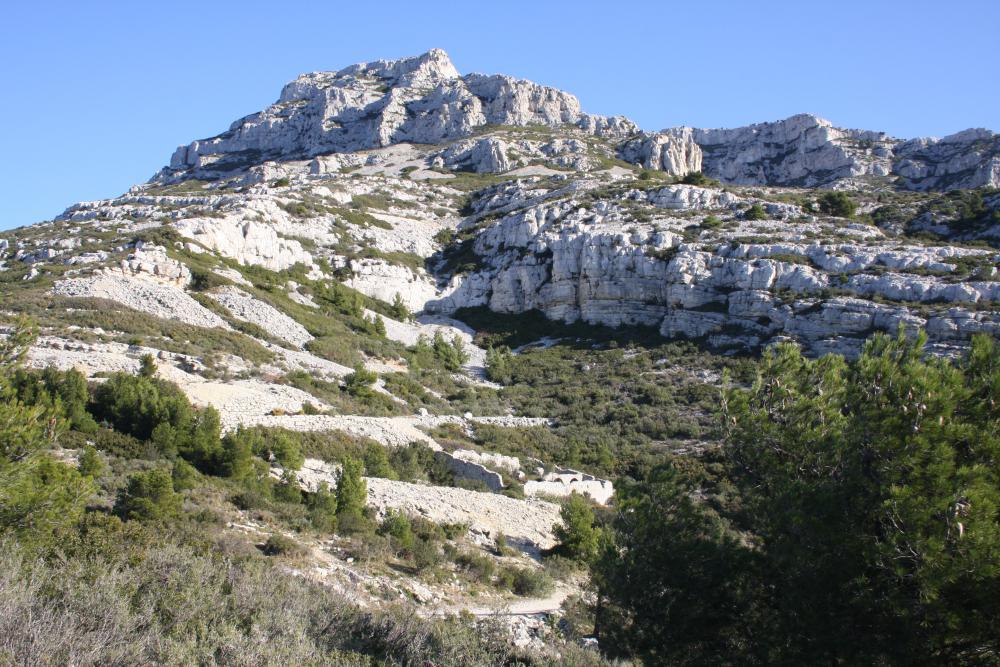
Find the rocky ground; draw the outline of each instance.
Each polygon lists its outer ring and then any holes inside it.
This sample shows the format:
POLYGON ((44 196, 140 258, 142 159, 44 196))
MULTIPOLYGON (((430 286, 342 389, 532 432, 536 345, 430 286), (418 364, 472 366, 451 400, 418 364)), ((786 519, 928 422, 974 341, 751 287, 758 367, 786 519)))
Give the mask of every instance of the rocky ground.
MULTIPOLYGON (((614 487, 577 471, 535 470, 535 463, 490 452, 451 452, 428 433, 446 422, 467 430, 485 422, 512 427, 546 426, 549 422, 496 413, 467 414, 431 384, 404 394, 392 374, 409 370, 403 350, 437 338, 461 341, 470 355, 464 367, 439 379, 462 389, 499 387, 485 380, 486 351, 473 345, 474 331, 460 321, 464 308, 485 307, 500 315, 539 311, 556 321, 653 328, 666 338, 695 338, 721 352, 756 350, 779 340, 796 340, 813 353, 854 353, 873 331, 926 330, 932 352, 954 354, 977 332, 999 333, 1000 136, 974 129, 941 139, 898 140, 877 132, 839 129, 813 115, 729 130, 673 129, 649 133, 624 118, 587 115, 570 94, 505 76, 459 75, 443 52, 435 50, 416 58, 304 75, 286 86, 275 105, 236 122, 222 135, 178 148, 168 167, 121 197, 73 205, 53 221, 0 234, 0 306, 5 320, 24 312, 40 321, 44 334, 31 353, 33 366, 76 367, 97 381, 111 372, 136 370, 143 354, 156 356, 162 376, 178 383, 196 404, 217 407, 227 430, 246 424, 352 433, 395 448, 422 441, 446 456, 455 470, 495 490, 526 473, 525 494, 557 497, 577 489, 606 504, 614 487), (345 377, 362 366, 381 376, 374 390, 387 398, 394 414, 354 414, 335 401, 345 377), (828 191, 847 192, 856 211, 831 206, 828 191)), ((483 546, 502 532, 530 556, 551 545, 559 506, 542 499, 370 478, 369 502, 379 510, 396 509, 439 522, 468 524, 470 540, 483 546)), ((318 545, 317 568, 366 582, 365 575, 318 545)), ((545 602, 521 602, 525 614, 548 610, 568 589, 545 602)), ((416 596, 451 608, 459 603, 432 589, 416 596)), ((321 462, 310 461, 301 482, 330 473, 321 462)))

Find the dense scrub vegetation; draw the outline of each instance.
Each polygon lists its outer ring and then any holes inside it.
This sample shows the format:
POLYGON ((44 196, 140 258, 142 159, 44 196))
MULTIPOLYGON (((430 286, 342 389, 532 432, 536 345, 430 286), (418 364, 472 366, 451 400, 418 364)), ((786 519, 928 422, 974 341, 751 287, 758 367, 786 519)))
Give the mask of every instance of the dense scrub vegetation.
POLYGON ((641 482, 621 489, 610 540, 593 568, 601 598, 597 620, 603 648, 619 655, 639 655, 650 664, 996 664, 1000 659, 1000 477, 996 463, 1000 454, 1000 350, 993 339, 977 338, 968 357, 959 364, 923 356, 922 342, 879 335, 869 342, 860 360, 850 364, 835 355, 809 361, 789 344, 767 354, 753 387, 727 391, 724 412, 727 448, 700 467, 677 461, 659 467, 641 482))
MULTIPOLYGON (((351 664, 511 664, 541 660, 513 654, 497 629, 458 620, 430 621, 399 609, 362 613, 329 590, 275 570, 273 561, 293 563, 309 555, 297 536, 343 534, 351 557, 421 577, 456 576, 470 586, 536 597, 550 591, 555 576, 589 567, 598 603, 572 602, 566 623, 580 636, 595 630, 606 655, 648 664, 997 664, 1000 659, 1000 481, 996 464, 1000 451, 1000 350, 993 339, 977 338, 968 357, 957 362, 925 357, 921 340, 875 336, 855 363, 833 356, 806 360, 793 345, 778 346, 762 359, 720 358, 690 343, 664 342, 648 331, 558 325, 532 314, 503 318, 467 311, 489 351, 488 372, 503 390, 447 387, 445 400, 512 407, 518 414, 556 418, 555 428, 509 428, 479 424, 471 437, 453 429, 434 434, 446 446, 470 446, 584 468, 616 479, 614 506, 601 509, 574 495, 564 503, 557 547, 543 556, 544 569, 499 563, 455 539, 466 530, 391 513, 379 520, 365 509, 365 476, 455 485, 455 480, 423 444, 390 450, 362 437, 241 428, 222 438, 215 411, 194 409, 176 387, 158 378, 151 358, 138 375, 116 374, 91 387, 74 371, 27 372, 20 364, 32 332, 22 326, 0 346, 0 656, 13 662, 285 662, 351 664), (308 456, 340 464, 340 484, 303 491, 291 475, 308 456), (277 528, 255 548, 222 529, 238 509, 277 528), (55 458, 59 445, 77 450, 77 461, 55 458), (519 348, 547 336, 560 343, 519 348), (272 461, 287 471, 278 479, 270 474, 272 461)), ((412 369, 392 380, 399 388, 442 379, 465 359, 460 344, 430 339, 407 351, 412 369)), ((342 391, 362 401, 373 380, 360 368, 342 391)), ((596 657, 567 645, 563 658, 585 665, 596 657)), ((505 539, 497 536, 497 554, 506 554, 505 539)))
MULTIPOLYGON (((552 582, 546 573, 512 566, 496 569, 454 541, 467 530, 391 514, 378 524, 367 510, 363 473, 416 479, 434 473, 433 455, 422 445, 388 452, 376 443, 343 435, 292 434, 276 429, 240 429, 221 438, 215 411, 194 409, 176 386, 156 378, 152 359, 145 359, 139 375, 117 374, 90 388, 77 371, 26 372, 21 364, 34 332, 24 322, 8 337, 0 338, 0 662, 7 664, 401 664, 476 665, 549 664, 553 658, 515 651, 497 621, 462 618, 424 619, 408 608, 389 605, 377 612, 362 610, 332 590, 274 566, 273 559, 290 563, 304 557, 307 543, 275 531, 258 546, 224 527, 241 509, 257 519, 303 536, 356 533, 354 555, 365 560, 390 559, 414 572, 432 572, 448 559, 462 576, 524 595, 542 594, 552 582), (324 485, 306 493, 287 473, 302 465, 305 453, 340 462, 342 469, 335 493, 324 485), (269 475, 270 460, 281 464, 287 472, 278 480, 269 475)), ((598 664, 597 654, 566 645, 563 652, 580 664, 598 664)))

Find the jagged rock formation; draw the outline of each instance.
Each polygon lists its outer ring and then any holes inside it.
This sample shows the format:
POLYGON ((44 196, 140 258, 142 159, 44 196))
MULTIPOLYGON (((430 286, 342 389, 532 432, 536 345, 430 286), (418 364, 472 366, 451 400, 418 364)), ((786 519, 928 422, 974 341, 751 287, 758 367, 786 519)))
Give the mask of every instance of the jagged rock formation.
MULTIPOLYGON (((448 313, 462 307, 485 306, 499 312, 517 313, 537 308, 553 319, 613 325, 657 326, 663 335, 707 339, 720 346, 754 347, 787 336, 802 342, 815 353, 834 351, 853 355, 872 331, 924 328, 943 351, 977 331, 1000 332, 1000 320, 989 305, 1000 300, 1000 282, 996 282, 996 250, 899 244, 873 226, 804 218, 794 222, 778 222, 778 215, 795 216, 797 208, 778 203, 767 221, 741 221, 739 211, 751 201, 712 189, 684 186, 622 191, 615 196, 602 195, 596 203, 584 193, 595 183, 571 191, 556 190, 540 202, 537 195, 479 230, 472 247, 481 264, 477 270, 454 280, 447 295, 428 306, 448 313), (712 209, 732 218, 725 228, 703 230, 684 216, 686 211, 704 214, 712 209), (666 211, 649 222, 636 221, 629 208, 640 201, 666 211), (981 264, 980 279, 955 280, 961 262, 981 264)), ((524 194, 511 190, 505 208, 524 194)), ((501 202, 495 194, 488 195, 494 207, 501 202)))
POLYGON ((988 187, 997 187, 1000 183, 1000 135, 984 129, 970 129, 939 139, 915 139, 895 146, 893 170, 902 180, 905 187, 915 190, 937 190, 988 187))
MULTIPOLYGON (((648 134, 624 117, 595 116, 582 112, 577 98, 562 91, 502 75, 459 74, 443 50, 434 49, 418 57, 353 65, 340 71, 305 74, 285 86, 276 104, 235 122, 225 133, 178 148, 160 178, 169 180, 183 174, 218 175, 273 160, 303 160, 330 153, 347 153, 405 143, 444 144, 468 137, 486 126, 569 126, 610 141, 616 155, 629 162, 676 175, 699 171, 732 184, 820 187, 863 176, 897 176, 901 186, 922 191, 1000 185, 1000 136, 984 129, 967 130, 943 139, 919 139, 903 142, 876 131, 841 129, 814 115, 802 114, 779 121, 732 129, 673 128, 648 134)), ((511 145, 495 136, 453 144, 440 154, 441 162, 451 168, 467 168, 482 173, 504 173, 517 166, 511 158, 512 150, 535 157, 563 153, 562 163, 578 168, 589 152, 585 141, 561 145, 511 145)))
POLYGON ((406 142, 435 144, 468 136, 477 128, 486 125, 575 125, 601 136, 624 136, 638 129, 631 122, 621 118, 605 118, 582 113, 576 97, 562 91, 506 76, 460 75, 442 50, 436 48, 418 57, 354 65, 341 71, 306 74, 285 86, 277 102, 266 110, 237 121, 224 134, 179 148, 171 159, 170 169, 210 168, 222 171, 274 159, 301 159, 329 152, 349 152, 406 142))

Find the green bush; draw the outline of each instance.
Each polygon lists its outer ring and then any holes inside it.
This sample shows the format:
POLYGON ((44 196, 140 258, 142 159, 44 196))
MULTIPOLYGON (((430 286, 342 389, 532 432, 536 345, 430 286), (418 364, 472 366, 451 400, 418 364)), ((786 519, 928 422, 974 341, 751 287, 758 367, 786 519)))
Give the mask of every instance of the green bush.
POLYGON ((600 595, 598 626, 603 646, 651 664, 745 664, 767 655, 767 664, 979 664, 983 655, 1000 655, 995 619, 1000 615, 1000 570, 996 566, 1000 540, 1000 473, 994 462, 1000 453, 1000 411, 994 398, 1000 383, 1000 349, 993 337, 974 337, 969 355, 957 363, 926 354, 923 334, 909 340, 901 329, 897 338, 876 334, 853 363, 835 355, 807 359, 796 346, 784 344, 766 353, 752 386, 727 389, 724 402, 725 444, 711 475, 671 464, 657 468, 640 483, 620 486, 612 540, 595 563, 594 576, 600 595))
POLYGON ((318 530, 322 532, 332 532, 336 529, 337 521, 337 499, 335 494, 331 492, 327 484, 323 481, 313 493, 307 494, 306 503, 310 523, 318 530))
POLYGON ((718 180, 712 179, 703 174, 701 171, 691 172, 680 179, 680 183, 702 187, 718 187, 720 184, 718 180))
POLYGON ((298 480, 294 472, 290 470, 285 470, 280 481, 273 486, 273 496, 276 501, 285 503, 298 504, 302 503, 302 494, 298 480))
POLYGON ((594 525, 595 518, 593 507, 587 499, 573 492, 564 502, 560 512, 562 523, 557 525, 553 531, 558 542, 557 553, 572 559, 584 562, 588 562, 596 556, 600 538, 600 531, 594 525))
POLYGON ((367 503, 367 486, 362 477, 363 465, 358 459, 348 457, 342 463, 342 467, 338 478, 336 495, 337 501, 337 518, 341 528, 345 530, 348 525, 353 529, 364 519, 364 509, 367 503))
POLYGON ((743 216, 745 220, 755 221, 768 219, 767 213, 761 204, 755 203, 745 210, 743 216))
POLYGON ((53 367, 48 367, 41 371, 30 371, 19 367, 11 374, 11 384, 13 392, 17 399, 27 404, 46 406, 68 421, 68 426, 73 430, 91 435, 98 430, 97 424, 87 409, 89 394, 86 380, 80 372, 74 369, 61 371, 53 367))
POLYGON ((828 215, 847 218, 853 217, 857 206, 855 202, 844 191, 832 191, 824 194, 818 200, 820 211, 828 215))
POLYGON ((371 398, 375 393, 373 387, 378 378, 376 373, 367 370, 359 364, 354 367, 354 371, 345 378, 345 388, 349 394, 361 399, 371 398))
POLYGON ((527 597, 538 597, 548 594, 552 589, 554 584, 552 578, 543 570, 532 568, 509 566, 502 569, 499 575, 500 582, 518 596, 527 597))
POLYGON ((701 221, 699 227, 703 229, 710 230, 716 229, 722 226, 722 220, 714 215, 709 215, 701 221))
POLYGON ((198 411, 192 408, 186 396, 175 384, 142 375, 134 376, 122 373, 115 373, 95 389, 91 405, 91 412, 100 419, 108 421, 118 430, 142 440, 150 440, 164 456, 180 455, 203 471, 214 473, 219 469, 221 451, 219 414, 211 407, 198 411))
POLYGON ((264 555, 273 556, 300 557, 306 555, 306 550, 300 543, 293 539, 280 534, 271 534, 262 549, 264 555))
POLYGON ((163 520, 176 516, 181 509, 181 497, 174 491, 172 476, 166 471, 159 468, 145 472, 141 472, 131 475, 125 488, 119 493, 115 506, 115 513, 125 519, 147 521, 163 520))
POLYGON ((93 445, 88 445, 84 447, 79 456, 78 463, 78 469, 81 475, 86 477, 95 478, 99 477, 103 474, 107 467, 97 450, 93 445))
POLYGON ((416 538, 413 532, 411 522, 406 515, 398 511, 390 511, 379 525, 378 534, 389 537, 396 552, 408 555, 412 554, 416 538))
POLYGON ((455 559, 455 563, 458 568, 470 574, 477 580, 483 583, 489 583, 492 579, 496 568, 492 559, 482 554, 470 552, 461 552, 455 559))
POLYGON ((440 563, 442 559, 441 551, 438 544, 432 540, 424 538, 419 538, 415 540, 411 550, 411 555, 414 568, 418 571, 423 571, 434 567, 440 563))

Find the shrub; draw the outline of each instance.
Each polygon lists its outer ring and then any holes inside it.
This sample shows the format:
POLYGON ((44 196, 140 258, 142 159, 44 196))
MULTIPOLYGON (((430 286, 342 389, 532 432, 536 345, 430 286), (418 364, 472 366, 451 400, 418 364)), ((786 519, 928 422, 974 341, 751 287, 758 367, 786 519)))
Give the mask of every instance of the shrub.
POLYGON ((386 328, 385 322, 380 315, 375 315, 372 321, 372 325, 373 333, 381 338, 385 338, 387 333, 386 328))
POLYGON ((213 473, 217 470, 221 453, 219 415, 212 406, 200 411, 193 410, 186 396, 175 384, 142 375, 134 376, 117 372, 94 391, 91 410, 99 418, 109 421, 116 429, 142 440, 150 440, 166 456, 180 455, 202 470, 213 473))
POLYGON ((106 469, 106 465, 94 446, 88 445, 83 448, 80 454, 78 462, 78 469, 81 475, 92 478, 100 477, 106 469))
POLYGON ((401 512, 397 511, 390 511, 379 525, 378 534, 390 537, 393 545, 397 553, 412 553, 414 545, 416 539, 413 532, 411 522, 407 516, 401 512))
POLYGON ((357 521, 363 520, 363 514, 367 501, 367 487, 365 482, 362 478, 363 465, 360 461, 349 456, 343 462, 337 485, 336 497, 337 503, 337 518, 343 529, 348 521, 353 529, 357 521))
POLYGON ((690 172, 680 179, 680 183, 702 187, 717 187, 721 184, 717 180, 709 178, 700 171, 690 172))
POLYGON ((292 470, 297 470, 301 468, 304 463, 304 456, 301 454, 298 443, 294 438, 287 434, 282 432, 277 432, 265 439, 268 452, 254 452, 266 459, 270 457, 264 455, 269 453, 284 468, 292 470))
POLYGON ((150 378, 155 377, 158 369, 154 359, 152 355, 147 353, 140 358, 140 363, 139 376, 146 378, 150 378))
POLYGON ((432 539, 420 538, 414 541, 411 555, 413 564, 416 570, 421 571, 428 569, 437 565, 442 560, 440 548, 432 539))
POLYGON ((129 477, 127 485, 119 494, 115 506, 115 513, 126 519, 148 521, 161 520, 175 516, 180 510, 182 498, 174 491, 172 476, 163 469, 156 469, 145 472, 135 473, 129 477))
POLYGON ((179 492, 185 490, 194 488, 197 484, 198 478, 198 472, 192 465, 182 459, 179 459, 174 462, 171 475, 174 490, 179 492))
POLYGON ((435 358, 448 370, 452 372, 460 371, 463 365, 468 362, 469 356, 460 337, 454 336, 450 342, 446 341, 443 335, 439 332, 434 334, 433 343, 433 349, 435 358))
POLYGON ((386 448, 380 444, 374 442, 369 444, 364 453, 364 463, 365 475, 371 477, 376 477, 388 479, 397 479, 398 477, 390 462, 386 448))
POLYGON ((501 346, 497 347, 489 346, 487 350, 486 359, 486 365, 487 375, 490 380, 496 382, 503 384, 509 384, 511 380, 511 368, 512 354, 510 348, 506 346, 501 346))
POLYGON ((484 583, 490 582, 496 569, 492 559, 482 554, 469 552, 461 552, 455 559, 455 563, 458 568, 469 573, 476 579, 484 583))
POLYGON ((272 556, 300 557, 305 555, 306 551, 300 543, 293 539, 280 534, 272 534, 264 544, 262 550, 265 555, 272 556))
POLYGON ((354 372, 345 377, 345 388, 349 394, 358 398, 363 399, 372 397, 374 394, 372 387, 379 378, 376 373, 367 370, 359 364, 354 366, 354 372))
POLYGON ((53 367, 48 367, 40 372, 17 368, 11 376, 11 384, 13 392, 17 399, 26 404, 45 406, 67 420, 70 429, 91 435, 98 430, 97 424, 87 410, 89 396, 86 378, 76 369, 61 371, 53 367))
POLYGON ((828 215, 848 218, 853 217, 856 209, 856 204, 845 192, 839 191, 832 191, 824 194, 818 200, 820 211, 828 215))
POLYGON ((536 597, 544 595, 551 591, 553 586, 553 580, 547 573, 539 569, 510 566, 503 568, 500 574, 500 581, 518 596, 529 597, 536 597))
POLYGON ((403 300, 400 293, 397 292, 391 305, 390 309, 390 313, 394 319, 403 322, 407 321, 413 316, 403 300))
POLYGON ((295 504, 300 504, 302 501, 302 494, 298 480, 294 472, 286 469, 283 473, 280 482, 274 485, 273 490, 273 496, 276 501, 295 504))
POLYGON ((585 562, 592 560, 596 555, 600 537, 599 529, 595 528, 594 523, 595 518, 593 509, 589 501, 579 494, 573 493, 565 501, 559 514, 563 522, 555 527, 554 534, 559 543, 557 549, 558 553, 572 559, 585 562))
POLYGON ((703 229, 709 230, 714 229, 721 227, 722 223, 721 219, 714 215, 710 215, 703 219, 699 226, 703 229))
POLYGON ((337 516, 337 497, 329 490, 329 486, 325 482, 321 482, 315 492, 308 494, 306 498, 306 505, 308 509, 308 516, 311 523, 318 531, 331 532, 336 529, 337 516))
POLYGON ((764 208, 760 204, 756 203, 752 205, 745 211, 743 216, 745 220, 749 220, 754 221, 759 220, 763 220, 767 218, 767 214, 764 208))

